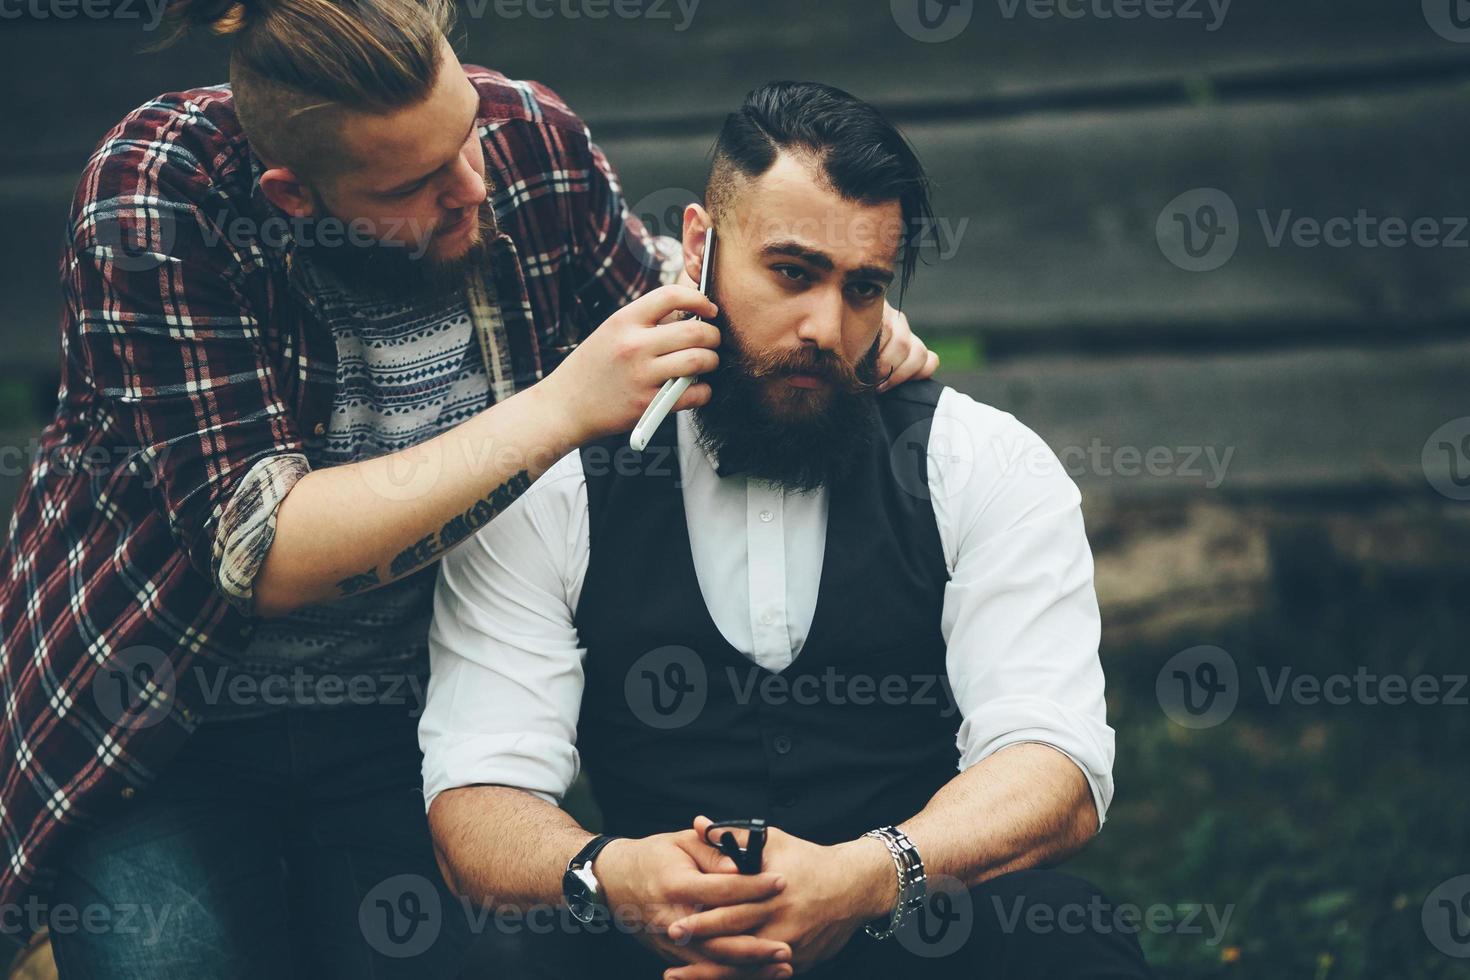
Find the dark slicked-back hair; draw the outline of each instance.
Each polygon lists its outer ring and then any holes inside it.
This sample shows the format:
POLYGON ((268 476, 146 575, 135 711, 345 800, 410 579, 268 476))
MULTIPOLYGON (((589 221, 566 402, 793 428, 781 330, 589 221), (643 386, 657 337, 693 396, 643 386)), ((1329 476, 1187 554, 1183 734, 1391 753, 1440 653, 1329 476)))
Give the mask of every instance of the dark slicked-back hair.
POLYGON ((921 249, 934 232, 929 179, 909 142, 874 106, 835 87, 813 82, 773 81, 749 93, 740 109, 728 116, 715 145, 705 196, 706 205, 718 221, 731 205, 741 185, 768 172, 783 151, 812 157, 835 191, 847 200, 871 204, 897 200, 901 207, 904 229, 901 247, 900 302, 915 270, 921 249))

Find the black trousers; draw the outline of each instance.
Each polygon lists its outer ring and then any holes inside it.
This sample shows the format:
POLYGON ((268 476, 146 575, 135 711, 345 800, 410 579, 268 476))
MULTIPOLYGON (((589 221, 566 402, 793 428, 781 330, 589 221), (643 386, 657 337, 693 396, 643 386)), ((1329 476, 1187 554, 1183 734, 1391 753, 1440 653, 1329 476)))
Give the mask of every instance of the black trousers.
MULTIPOLYGON (((1118 911, 1095 887, 1078 877, 1056 870, 1026 870, 999 876, 969 890, 955 886, 934 888, 924 909, 887 941, 874 941, 860 930, 836 957, 799 976, 831 980, 862 980, 922 978, 966 980, 1117 980, 1152 977, 1136 937, 1137 924, 1118 911)), ((629 934, 612 927, 594 934, 561 917, 540 922, 504 923, 482 930, 467 978, 534 980, 570 978, 606 978, 610 980, 658 980, 667 965, 629 934)))

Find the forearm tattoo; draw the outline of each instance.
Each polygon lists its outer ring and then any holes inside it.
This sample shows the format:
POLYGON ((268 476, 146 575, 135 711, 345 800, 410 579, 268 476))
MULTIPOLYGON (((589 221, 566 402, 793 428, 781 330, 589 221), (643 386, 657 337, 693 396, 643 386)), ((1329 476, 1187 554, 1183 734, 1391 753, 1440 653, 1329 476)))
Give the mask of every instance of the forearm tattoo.
POLYGON ((396 580, 425 565, 480 529, 505 510, 528 489, 532 483, 527 470, 522 469, 468 509, 445 523, 438 531, 425 536, 400 552, 390 563, 387 580, 381 580, 377 565, 337 582, 341 596, 350 596, 396 580))

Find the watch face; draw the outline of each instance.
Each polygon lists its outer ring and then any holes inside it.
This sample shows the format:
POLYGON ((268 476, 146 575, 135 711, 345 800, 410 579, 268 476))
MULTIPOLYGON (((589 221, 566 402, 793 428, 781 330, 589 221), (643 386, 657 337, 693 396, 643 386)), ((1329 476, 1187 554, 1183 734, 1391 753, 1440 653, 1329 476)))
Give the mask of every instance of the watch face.
POLYGON ((583 923, 590 923, 596 918, 601 908, 596 879, 586 869, 568 870, 564 875, 563 884, 564 898, 573 916, 583 923))

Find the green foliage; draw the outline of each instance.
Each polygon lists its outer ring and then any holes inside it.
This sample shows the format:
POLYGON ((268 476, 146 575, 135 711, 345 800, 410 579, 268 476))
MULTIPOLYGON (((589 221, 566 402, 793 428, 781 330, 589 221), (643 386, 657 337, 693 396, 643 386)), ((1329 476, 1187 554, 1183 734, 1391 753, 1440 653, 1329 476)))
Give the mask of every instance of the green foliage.
POLYGON ((1464 676, 1470 621, 1465 582, 1353 583, 1223 636, 1197 638, 1227 649, 1240 667, 1241 700, 1230 718, 1213 729, 1188 730, 1168 721, 1155 700, 1156 672, 1177 649, 1106 651, 1111 719, 1118 734, 1117 797, 1103 834, 1069 866, 1097 882, 1115 903, 1156 904, 1210 903, 1231 917, 1223 938, 1213 943, 1208 919, 1200 933, 1144 932, 1139 938, 1160 976, 1193 978, 1418 980, 1470 976, 1470 966, 1437 950, 1425 937, 1420 914, 1428 893, 1447 878, 1470 872, 1470 794, 1466 790, 1470 708, 1447 704, 1306 704, 1285 696, 1273 704, 1260 671, 1275 680, 1281 667, 1320 677, 1337 674, 1464 676))
POLYGON ((942 370, 946 372, 981 370, 985 363, 983 344, 980 338, 975 336, 940 336, 924 338, 926 345, 939 356, 942 370))
POLYGON ((18 428, 23 424, 29 427, 32 423, 34 413, 32 387, 29 383, 19 380, 0 377, 0 427, 18 428))

